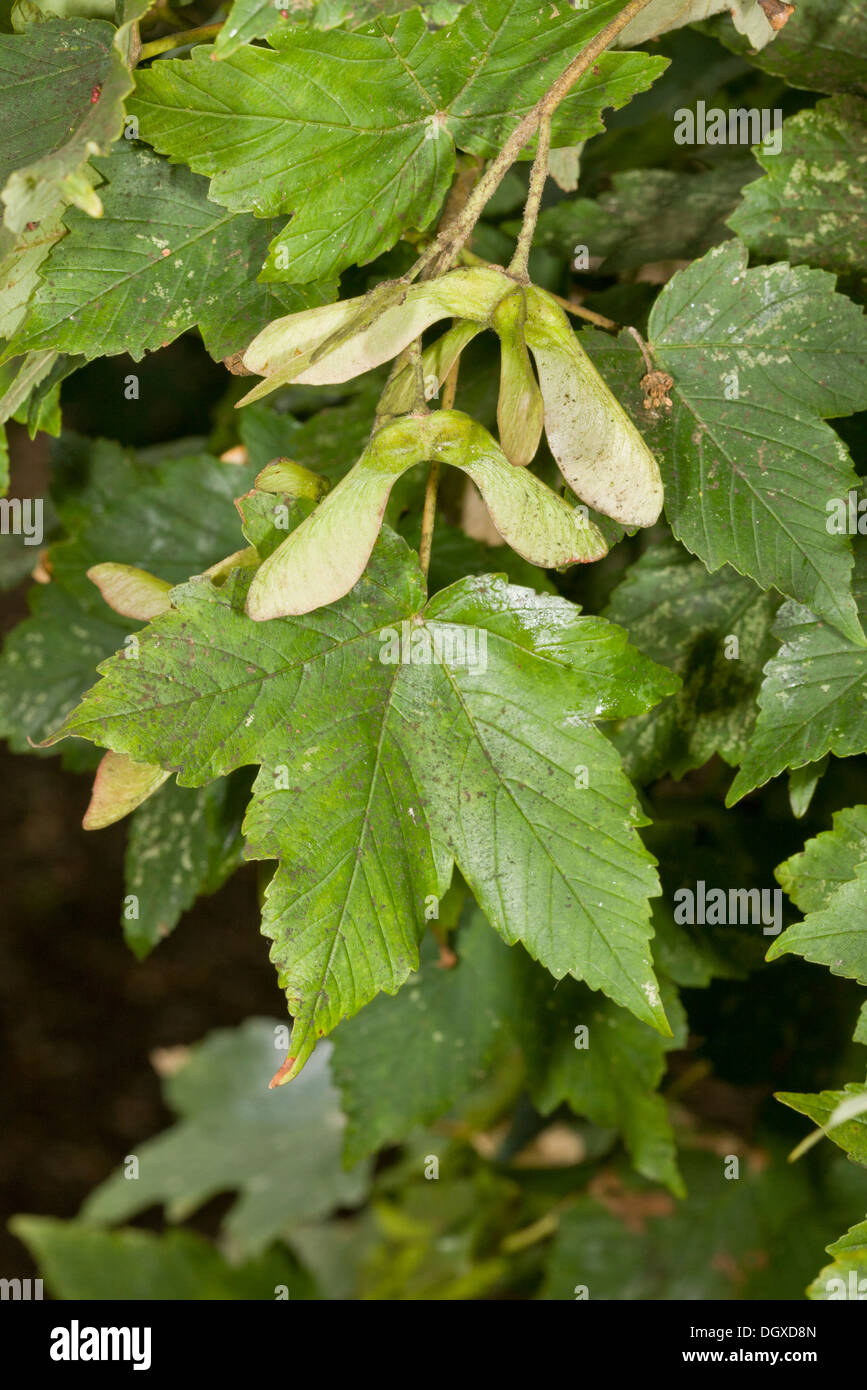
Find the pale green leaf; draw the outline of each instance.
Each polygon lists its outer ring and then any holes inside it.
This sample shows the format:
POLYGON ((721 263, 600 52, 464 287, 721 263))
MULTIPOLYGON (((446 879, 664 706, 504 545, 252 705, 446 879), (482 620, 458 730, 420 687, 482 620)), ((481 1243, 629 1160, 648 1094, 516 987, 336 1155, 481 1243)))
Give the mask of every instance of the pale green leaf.
POLYGON ((100 188, 104 212, 96 223, 75 209, 65 215, 68 234, 40 270, 40 280, 30 310, 8 351, 19 354, 43 346, 93 357, 127 352, 136 360, 198 324, 209 353, 217 359, 241 350, 275 314, 300 310, 335 297, 336 282, 314 283, 306 287, 258 284, 256 280, 273 230, 268 220, 232 214, 208 200, 205 180, 158 157, 146 149, 120 146, 109 159, 92 161, 108 182, 100 188))
POLYGON ((238 1194, 223 1224, 230 1252, 239 1257, 256 1256, 291 1225, 318 1219, 334 1209, 359 1203, 366 1193, 368 1168, 363 1162, 347 1173, 341 1164, 342 1122, 338 1095, 329 1078, 328 1049, 324 1047, 294 1086, 270 1091, 267 1082, 278 1058, 280 1026, 263 1019, 250 1019, 238 1028, 216 1031, 194 1047, 182 1068, 164 1081, 165 1101, 178 1118, 172 1127, 138 1147, 139 1180, 129 1182, 120 1171, 95 1190, 83 1205, 81 1217, 92 1224, 114 1223, 158 1203, 164 1206, 169 1221, 181 1221, 219 1193, 234 1192, 238 1194))
MULTIPOLYGON (((393 245, 408 227, 426 228, 438 212, 455 170, 455 147, 488 157, 497 152, 510 131, 563 71, 569 59, 620 9, 619 0, 595 0, 580 12, 540 10, 534 0, 483 0, 464 8, 449 28, 430 34, 419 11, 377 19, 356 32, 289 29, 272 37, 279 51, 245 45, 216 63, 208 47, 193 49, 191 60, 162 62, 140 74, 133 105, 144 139, 212 179, 211 198, 231 209, 266 216, 294 212, 293 221, 273 242, 269 273, 297 283, 331 275, 354 262, 366 263, 393 245)), ((570 145, 601 129, 600 113, 605 106, 619 106, 652 83, 665 61, 645 55, 604 54, 558 109, 554 143, 570 145)))

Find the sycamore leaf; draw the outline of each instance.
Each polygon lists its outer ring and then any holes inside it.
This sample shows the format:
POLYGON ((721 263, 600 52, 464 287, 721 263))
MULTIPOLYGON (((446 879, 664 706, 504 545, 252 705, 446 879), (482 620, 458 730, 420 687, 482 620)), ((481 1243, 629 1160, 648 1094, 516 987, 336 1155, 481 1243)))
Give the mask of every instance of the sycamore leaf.
POLYGON ((239 1266, 228 1262, 211 1242, 190 1231, 170 1231, 161 1235, 133 1228, 108 1232, 95 1229, 82 1222, 34 1216, 16 1216, 9 1225, 37 1263, 49 1291, 55 1299, 77 1301, 195 1301, 274 1300, 276 1288, 287 1287, 293 1300, 315 1297, 309 1278, 284 1247, 278 1246, 239 1266))
POLYGON ((764 257, 785 257, 838 274, 841 288, 861 297, 867 284, 867 188, 865 184, 867 133, 867 101, 851 96, 837 96, 798 113, 784 122, 781 152, 770 155, 757 146, 756 157, 766 176, 746 186, 742 203, 729 218, 729 224, 753 252, 764 257))
POLYGON ((654 876, 631 826, 644 822, 610 745, 590 723, 656 700, 674 687, 675 677, 639 657, 616 628, 600 619, 576 617, 574 608, 560 599, 514 589, 487 576, 455 585, 432 598, 425 611, 447 642, 449 627, 486 633, 487 672, 457 665, 404 666, 405 684, 398 691, 407 742, 420 768, 428 811, 488 919, 510 944, 518 940, 557 978, 569 973, 606 993, 655 1027, 666 1029, 657 987, 648 972, 642 942, 645 938, 644 895, 655 891, 654 876))
MULTIPOLYGON (((796 768, 816 762, 828 752, 843 757, 867 751, 867 650, 849 640, 799 604, 788 602, 781 607, 773 631, 783 644, 767 664, 758 698, 759 715, 739 771, 728 793, 725 804, 732 805, 751 790, 763 785, 788 767, 796 768)), ((867 546, 858 552, 854 587, 861 613, 867 617, 867 546)))
POLYGON ((125 894, 134 896, 136 913, 128 913, 126 901, 120 918, 126 943, 140 960, 173 930, 182 915, 191 907, 198 896, 214 893, 242 863, 241 825, 250 787, 250 774, 243 770, 201 788, 181 788, 174 781, 158 790, 134 812, 130 824, 125 860, 125 894))
POLYGON ((174 608, 140 633, 138 660, 113 659, 103 666, 104 677, 54 737, 83 736, 141 761, 178 769, 180 785, 198 785, 241 764, 262 763, 245 825, 249 857, 279 859, 264 906, 264 925, 296 1025, 282 1081, 299 1071, 317 1040, 382 990, 393 994, 416 967, 427 898, 439 895, 449 866, 439 847, 446 845, 492 924, 510 944, 519 941, 557 977, 571 972, 664 1031, 667 1025, 649 959, 649 897, 657 888, 653 867, 633 828, 644 821, 613 749, 590 721, 639 711, 674 688, 674 677, 630 649, 621 630, 598 618, 579 618, 573 604, 484 577, 459 583, 425 604, 418 560, 397 537, 385 530, 362 579, 347 598, 314 614, 256 624, 243 612, 250 575, 238 569, 219 590, 203 578, 174 590, 174 608))
POLYGON ((275 5, 274 0, 232 0, 225 22, 216 38, 214 52, 217 59, 228 58, 244 45, 257 38, 264 38, 282 26, 302 22, 315 14, 315 0, 296 0, 292 7, 275 5))
POLYGON ((814 1094, 777 1093, 777 1099, 799 1113, 807 1116, 827 1132, 827 1136, 856 1162, 867 1165, 867 1107, 841 1123, 828 1127, 832 1117, 837 1108, 847 1102, 867 1095, 867 1084, 848 1083, 843 1090, 836 1091, 830 1090, 814 1094))
POLYGON ((460 1100, 482 1077, 506 1029, 512 998, 513 953, 499 940, 476 907, 450 942, 457 953, 457 964, 448 970, 440 967, 435 939, 429 935, 422 944, 420 967, 395 998, 378 997, 355 1018, 342 1023, 335 1034, 332 1069, 347 1118, 345 1153, 348 1163, 402 1139, 416 1126, 431 1124, 460 1100))
POLYGON ((824 1267, 807 1289, 807 1297, 815 1301, 851 1299, 863 1300, 867 1295, 867 1219, 850 1228, 845 1235, 827 1247, 827 1253, 834 1257, 832 1263, 824 1267))
POLYGON ((173 167, 146 149, 119 146, 109 159, 92 161, 108 182, 100 188, 104 212, 97 224, 75 209, 64 215, 68 233, 40 269, 40 278, 30 310, 6 352, 10 355, 35 350, 42 344, 90 358, 127 352, 136 360, 198 324, 208 351, 218 360, 242 349, 275 312, 296 311, 335 297, 337 282, 319 282, 303 287, 258 284, 255 279, 264 259, 271 230, 269 222, 231 213, 207 200, 207 182, 184 168, 173 167))
MULTIPOLYGON (((160 150, 212 179, 211 198, 231 209, 269 217, 294 211, 293 221, 272 243, 269 274, 298 283, 332 275, 355 262, 366 263, 392 246, 408 227, 424 228, 435 218, 455 172, 455 147, 489 158, 580 49, 620 10, 620 0, 595 0, 579 12, 540 9, 535 0, 485 0, 465 7, 448 28, 430 34, 418 9, 375 20, 357 32, 290 29, 272 37, 278 51, 245 45, 219 62, 211 47, 194 48, 190 61, 163 61, 140 73, 131 108, 139 119, 142 136, 160 150)), ((666 60, 642 54, 603 54, 556 112, 554 143, 570 145, 601 129, 600 113, 605 106, 620 106, 655 80, 666 60)))
POLYGON ((630 720, 612 736, 630 773, 640 784, 652 781, 667 772, 677 778, 718 754, 733 765, 743 753, 756 718, 755 701, 761 682, 763 665, 775 650, 770 628, 780 598, 762 590, 727 566, 714 575, 671 541, 652 546, 630 567, 610 602, 605 615, 628 631, 632 642, 653 659, 673 669, 684 683, 674 697, 647 714, 630 720))
POLYGON ((0 661, 0 732, 14 750, 26 752, 58 724, 92 681, 95 667, 136 633, 138 622, 112 611, 86 573, 90 567, 108 560, 145 569, 174 584, 203 569, 238 546, 238 521, 231 504, 238 489, 252 484, 254 469, 232 467, 202 453, 153 465, 137 461, 118 445, 65 436, 55 456, 55 501, 69 538, 53 544, 48 551, 52 582, 33 586, 28 596, 30 615, 9 632, 0 661))
POLYGON ((826 907, 839 888, 852 879, 859 864, 867 861, 867 806, 859 805, 833 813, 832 830, 823 832, 806 843, 804 850, 779 865, 774 875, 796 907, 806 914, 815 912, 826 907))
POLYGON ((745 247, 731 240, 673 276, 653 305, 648 330, 655 365, 673 378, 670 409, 642 407, 639 380, 645 370, 635 343, 626 333, 615 343, 597 333, 582 336, 601 371, 646 432, 662 466, 666 513, 676 537, 714 572, 726 562, 767 590, 772 586, 834 624, 849 640, 866 644, 849 588, 852 563, 849 537, 828 531, 827 501, 846 497, 857 482, 846 447, 823 419, 848 414, 867 406, 867 321, 859 308, 833 291, 833 278, 825 272, 780 264, 747 270, 745 247))
POLYGON ((114 1223, 160 1202, 170 1221, 182 1221, 220 1192, 239 1193, 223 1224, 230 1254, 240 1258, 258 1255, 289 1226, 322 1217, 334 1209, 359 1204, 366 1192, 369 1168, 365 1162, 346 1173, 341 1161, 343 1119, 337 1093, 330 1082, 328 1048, 322 1048, 297 1085, 281 1091, 268 1091, 267 1080, 276 1060, 282 1026, 263 1019, 250 1019, 238 1028, 216 1031, 192 1048, 184 1066, 162 1082, 167 1106, 179 1117, 171 1128, 138 1146, 139 1178, 133 1183, 117 1172, 91 1194, 82 1208, 81 1218, 92 1224, 114 1223))

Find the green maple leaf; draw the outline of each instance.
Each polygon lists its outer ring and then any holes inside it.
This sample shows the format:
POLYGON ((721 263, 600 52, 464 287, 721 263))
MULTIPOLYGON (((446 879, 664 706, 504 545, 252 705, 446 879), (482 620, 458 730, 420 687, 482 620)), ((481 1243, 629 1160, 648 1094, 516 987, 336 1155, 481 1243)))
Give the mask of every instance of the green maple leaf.
POLYGON ((622 631, 602 619, 581 617, 566 600, 513 588, 497 577, 470 578, 426 601, 416 558, 394 534, 385 530, 363 579, 343 601, 303 616, 255 623, 243 612, 250 574, 236 570, 220 589, 203 578, 173 591, 173 610, 156 619, 139 638, 139 660, 114 659, 103 666, 104 677, 54 737, 76 735, 177 771, 180 785, 199 785, 244 763, 262 764, 244 827, 250 857, 279 859, 265 899, 263 924, 296 1024, 287 1072, 296 1073, 320 1037, 383 990, 393 994, 416 967, 427 899, 443 891, 452 854, 490 921, 510 944, 519 941, 558 978, 572 972, 662 1030, 667 1027, 649 957, 648 897, 657 891, 656 875, 633 827, 645 822, 613 749, 590 721, 639 711, 674 688, 675 678, 630 648, 622 631), (440 660, 401 660, 388 648, 412 634, 440 647, 440 660), (485 671, 469 659, 485 640, 485 671))
POLYGON ((230 1253, 241 1258, 258 1255, 290 1225, 317 1220, 333 1210, 358 1204, 366 1194, 369 1166, 361 1162, 349 1173, 341 1165, 342 1121, 338 1096, 329 1078, 328 1049, 324 1047, 296 1086, 269 1092, 267 1083, 279 1054, 281 1026, 264 1019, 250 1019, 238 1028, 216 1031, 192 1048, 182 1068, 163 1081, 166 1104, 179 1117, 172 1127, 138 1147, 139 1180, 129 1182, 122 1171, 115 1174, 93 1192, 82 1207, 81 1218, 92 1224, 114 1223, 157 1203, 164 1204, 169 1221, 181 1221, 220 1192, 234 1191, 239 1194, 224 1223, 230 1253))
MULTIPOLYGON (((821 621, 803 606, 790 602, 781 607, 773 631, 783 644, 767 664, 758 698, 759 714, 750 743, 725 801, 729 806, 788 767, 797 768, 816 762, 828 752, 843 757, 867 751, 867 651, 821 621)), ((867 547, 859 550, 856 569, 855 588, 861 613, 867 612, 867 547)))
POLYGON ((845 1235, 827 1247, 827 1253, 834 1257, 832 1263, 824 1267, 807 1290, 807 1297, 812 1300, 820 1301, 854 1297, 862 1300, 867 1290, 867 1219, 850 1228, 845 1235), (840 1291, 840 1283, 831 1281, 842 1281, 844 1292, 840 1291))
POLYGON ((806 843, 804 849, 778 866, 775 877, 796 906, 807 915, 826 907, 838 889, 851 880, 859 864, 867 861, 867 806, 860 805, 834 812, 831 830, 819 834, 806 843))
MULTIPOLYGON (((867 1097, 867 1084, 849 1083, 841 1090, 829 1090, 814 1094, 792 1093, 777 1093, 777 1099, 799 1113, 807 1116, 824 1129, 837 1107, 852 1098, 867 1097)), ((862 1112, 827 1129, 827 1136, 856 1162, 867 1165, 867 1104, 862 1112)))
POLYGON ((304 287, 256 282, 273 229, 269 221, 231 213, 207 200, 207 181, 185 169, 174 167, 145 149, 119 147, 108 160, 94 159, 93 166, 109 181, 99 189, 104 211, 97 223, 75 209, 63 217, 69 232, 40 270, 36 292, 27 316, 6 352, 11 356, 47 346, 91 358, 125 352, 139 361, 145 352, 166 345, 192 326, 199 325, 207 350, 218 359, 242 349, 272 318, 334 300, 337 282, 316 282, 304 287))
POLYGON ((167 1300, 200 1301, 274 1300, 276 1289, 285 1285, 293 1299, 315 1298, 310 1279, 284 1247, 276 1247, 239 1266, 230 1264, 209 1241, 189 1231, 171 1231, 161 1235, 133 1228, 109 1232, 91 1228, 84 1223, 33 1216, 15 1216, 10 1226, 35 1260, 54 1299, 113 1301, 167 1300))
POLYGON ((819 102, 815 108, 802 111, 784 122, 781 152, 771 155, 758 148, 755 156, 767 173, 744 189, 743 203, 727 220, 752 251, 763 257, 785 257, 836 273, 840 278, 840 288, 861 296, 867 284, 867 194, 864 182, 867 135, 867 101, 849 95, 819 102))
POLYGON ((773 593, 765 593, 727 566, 714 575, 677 545, 669 542, 652 546, 628 571, 612 598, 605 615, 628 630, 632 641, 654 660, 671 667, 680 677, 683 685, 673 698, 646 714, 630 720, 612 736, 632 777, 644 784, 668 772, 676 778, 708 761, 716 752, 732 765, 742 756, 755 720, 755 699, 761 683, 763 666, 775 650, 770 628, 780 599, 773 593), (733 636, 738 641, 735 654, 727 646, 733 636))
MULTIPOLYGON (((449 28, 430 34, 419 10, 376 20, 354 32, 293 29, 270 36, 278 51, 245 45, 220 61, 209 47, 194 48, 191 61, 167 61, 139 74, 131 108, 139 118, 142 136, 164 153, 212 179, 211 198, 234 211, 251 211, 262 217, 295 212, 290 225, 272 242, 269 275, 298 283, 329 276, 355 262, 366 263, 393 245, 407 228, 424 228, 435 218, 455 173, 455 147, 486 157, 496 154, 508 135, 578 52, 621 8, 619 0, 596 0, 580 13, 541 11, 534 0, 484 0, 464 9, 449 28)), ((605 106, 619 106, 650 85, 666 61, 642 54, 603 54, 557 111, 554 144, 574 144, 601 129, 600 113, 605 106)))
POLYGON ((633 340, 625 332, 616 343, 597 333, 583 335, 586 346, 659 455, 665 488, 665 511, 676 537, 713 572, 727 562, 766 589, 772 587, 806 605, 855 642, 865 643, 850 590, 852 559, 849 537, 828 532, 827 500, 846 497, 858 481, 843 443, 823 420, 863 409, 867 403, 867 321, 858 307, 833 291, 833 277, 822 271, 780 264, 747 270, 745 247, 730 240, 672 277, 654 304, 647 329, 656 367, 672 375, 671 409, 644 409, 639 381, 645 371, 633 340))

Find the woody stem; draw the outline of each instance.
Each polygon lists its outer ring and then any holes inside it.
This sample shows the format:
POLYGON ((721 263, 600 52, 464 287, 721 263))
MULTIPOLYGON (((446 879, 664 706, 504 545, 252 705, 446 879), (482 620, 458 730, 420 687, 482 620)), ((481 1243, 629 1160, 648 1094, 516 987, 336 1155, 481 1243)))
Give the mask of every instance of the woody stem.
POLYGON ((461 214, 448 228, 442 229, 408 274, 408 279, 415 279, 435 261, 438 274, 450 267, 469 237, 487 203, 514 162, 536 133, 543 118, 551 114, 576 83, 623 30, 652 0, 630 0, 624 8, 572 61, 543 97, 519 123, 474 189, 461 214))
POLYGON ((546 112, 542 117, 539 127, 537 151, 530 176, 528 196, 526 201, 521 229, 514 255, 508 269, 509 274, 524 282, 528 280, 528 265, 530 249, 535 231, 543 192, 548 173, 548 159, 550 148, 552 112, 546 112))

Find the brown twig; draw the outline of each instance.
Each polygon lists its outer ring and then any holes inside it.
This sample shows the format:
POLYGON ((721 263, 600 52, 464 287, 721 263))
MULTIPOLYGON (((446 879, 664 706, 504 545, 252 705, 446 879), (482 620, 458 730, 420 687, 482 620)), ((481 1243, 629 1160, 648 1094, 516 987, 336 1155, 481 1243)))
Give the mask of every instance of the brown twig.
POLYGON ((507 272, 524 283, 528 282, 528 261, 548 171, 548 158, 550 149, 552 113, 548 111, 542 116, 539 128, 538 147, 530 175, 528 196, 525 205, 521 229, 515 251, 507 272))
POLYGON ((619 325, 614 321, 600 314, 559 295, 551 291, 547 291, 548 295, 558 303, 568 312, 578 317, 583 318, 597 326, 610 331, 619 331, 619 325))

